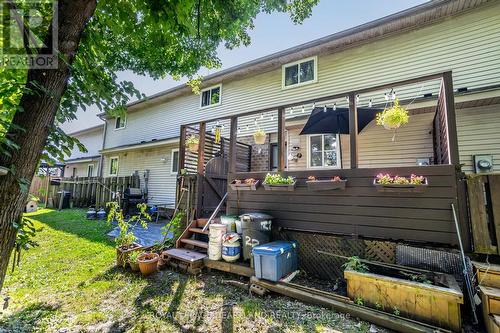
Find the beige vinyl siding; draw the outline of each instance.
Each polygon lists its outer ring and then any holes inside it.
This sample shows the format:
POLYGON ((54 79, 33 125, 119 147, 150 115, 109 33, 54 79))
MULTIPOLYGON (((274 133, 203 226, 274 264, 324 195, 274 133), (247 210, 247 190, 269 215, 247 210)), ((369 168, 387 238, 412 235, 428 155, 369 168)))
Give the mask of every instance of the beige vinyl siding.
POLYGON ((478 154, 493 155, 493 170, 500 173, 500 104, 462 109, 457 110, 457 127, 459 147, 460 161, 463 166, 462 170, 468 173, 474 172, 473 160, 473 156, 478 154))
MULTIPOLYGON (((137 111, 129 112, 126 129, 114 131, 113 126, 108 126, 106 148, 156 139, 179 136, 179 125, 218 117, 262 109, 371 86, 443 71, 453 70, 454 88, 465 87, 472 89, 498 84, 500 74, 500 3, 495 3, 433 25, 407 32, 343 51, 318 56, 318 83, 282 90, 281 85, 282 74, 281 68, 235 81, 222 82, 222 101, 221 105, 203 109, 199 108, 200 96, 193 94, 181 96, 164 103, 137 111)), ((414 96, 420 87, 416 87, 408 96, 414 96)))
POLYGON ((102 147, 103 137, 103 127, 87 132, 83 132, 73 136, 76 138, 84 145, 88 152, 80 152, 77 146, 72 149, 71 156, 67 159, 73 159, 86 157, 99 156, 99 151, 102 147))
POLYGON ((88 175, 88 167, 91 163, 94 167, 92 176, 97 176, 98 172, 98 161, 91 161, 93 162, 72 163, 67 164, 65 168, 65 177, 71 177, 73 173, 73 168, 77 168, 76 175, 78 177, 87 177, 88 175))
POLYGON ((118 176, 129 176, 138 170, 141 182, 141 187, 143 190, 145 185, 144 178, 144 171, 150 169, 148 187, 148 202, 152 204, 173 204, 175 201, 176 175, 171 173, 171 159, 172 157, 171 150, 178 148, 177 145, 171 145, 156 148, 131 150, 131 151, 116 153, 111 153, 104 158, 104 176, 109 178, 110 161, 110 157, 119 156, 119 167, 118 176))

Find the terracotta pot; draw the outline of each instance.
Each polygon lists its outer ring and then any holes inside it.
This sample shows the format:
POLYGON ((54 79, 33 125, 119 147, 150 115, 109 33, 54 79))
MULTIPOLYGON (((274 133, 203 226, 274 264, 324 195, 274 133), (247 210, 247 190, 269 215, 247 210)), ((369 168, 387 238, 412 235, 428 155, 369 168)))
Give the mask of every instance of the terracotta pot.
POLYGON ((258 133, 254 133, 253 135, 255 143, 256 144, 261 145, 265 144, 266 139, 266 135, 264 134, 258 133))
POLYGON ((159 255, 155 253, 143 253, 138 257, 137 261, 139 265, 139 268, 141 272, 144 276, 147 276, 157 271, 157 268, 159 259, 159 255))
POLYGON ((142 249, 142 245, 135 243, 132 244, 127 246, 118 247, 116 248, 117 252, 116 262, 117 266, 119 266, 126 267, 128 263, 128 258, 131 252, 136 251, 138 251, 142 249))
POLYGON ((189 144, 188 147, 189 151, 194 153, 198 152, 199 146, 199 144, 189 144))
POLYGON ((137 271, 141 270, 139 268, 139 264, 136 262, 130 262, 129 260, 129 264, 130 266, 132 271, 137 271))

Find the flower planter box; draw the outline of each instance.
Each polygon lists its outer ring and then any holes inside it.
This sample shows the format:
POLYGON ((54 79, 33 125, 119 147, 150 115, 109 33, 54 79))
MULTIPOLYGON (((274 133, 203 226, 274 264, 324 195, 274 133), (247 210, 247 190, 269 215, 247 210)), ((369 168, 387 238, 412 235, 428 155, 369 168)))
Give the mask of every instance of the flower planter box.
POLYGON ((117 252, 116 262, 118 267, 119 266, 126 267, 128 264, 128 258, 131 252, 136 251, 141 251, 143 248, 140 244, 136 243, 131 244, 133 245, 126 247, 128 248, 118 247, 116 248, 117 252))
POLYGON ((292 184, 266 184, 264 181, 263 185, 265 190, 268 191, 294 191, 296 186, 296 180, 294 180, 292 184))
POLYGON ((423 184, 379 184, 376 179, 374 179, 373 184, 376 188, 378 192, 422 192, 426 189, 428 185, 427 178, 425 178, 423 184))
POLYGON ((309 180, 311 181, 306 181, 307 185, 309 191, 317 191, 336 190, 343 190, 345 189, 347 180, 334 181, 330 180, 309 180))
POLYGON ((431 324, 457 332, 461 332, 461 319, 460 306, 463 302, 463 295, 453 276, 445 274, 440 275, 441 281, 445 287, 413 281, 372 273, 363 273, 351 270, 344 270, 344 277, 347 281, 347 294, 352 300, 361 299, 365 305, 377 308, 386 312, 393 313, 397 310, 399 315, 431 324))
POLYGON ((260 180, 257 180, 251 184, 247 184, 243 182, 239 184, 236 184, 235 181, 231 182, 230 185, 231 189, 235 191, 239 191, 248 190, 255 191, 258 187, 260 184, 260 180))

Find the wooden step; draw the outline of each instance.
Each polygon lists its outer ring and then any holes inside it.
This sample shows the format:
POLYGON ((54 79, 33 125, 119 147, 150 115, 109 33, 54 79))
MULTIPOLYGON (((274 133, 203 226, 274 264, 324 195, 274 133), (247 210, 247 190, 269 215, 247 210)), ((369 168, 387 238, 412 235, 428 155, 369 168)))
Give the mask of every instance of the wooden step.
POLYGON ((203 230, 202 228, 189 228, 189 231, 193 233, 202 234, 208 235, 209 233, 208 229, 204 231, 203 230))
POLYGON ((208 249, 208 243, 206 242, 199 241, 191 239, 181 239, 180 241, 185 244, 187 244, 192 245, 197 247, 202 248, 208 249))
POLYGON ((184 249, 170 249, 163 252, 170 257, 183 261, 190 262, 200 261, 207 257, 207 255, 195 251, 184 249))
POLYGON ((207 224, 208 220, 208 218, 200 218, 196 221, 197 223, 196 224, 198 228, 202 228, 207 224))

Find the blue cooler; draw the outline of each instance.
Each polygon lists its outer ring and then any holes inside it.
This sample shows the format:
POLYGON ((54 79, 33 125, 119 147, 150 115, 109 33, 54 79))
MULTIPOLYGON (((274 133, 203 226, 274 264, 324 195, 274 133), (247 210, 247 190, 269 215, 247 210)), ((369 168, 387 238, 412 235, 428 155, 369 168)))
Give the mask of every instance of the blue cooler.
POLYGON ((252 249, 252 253, 254 258, 255 275, 257 278, 269 280, 273 281, 277 281, 294 271, 298 268, 297 241, 277 241, 257 246, 252 249))

